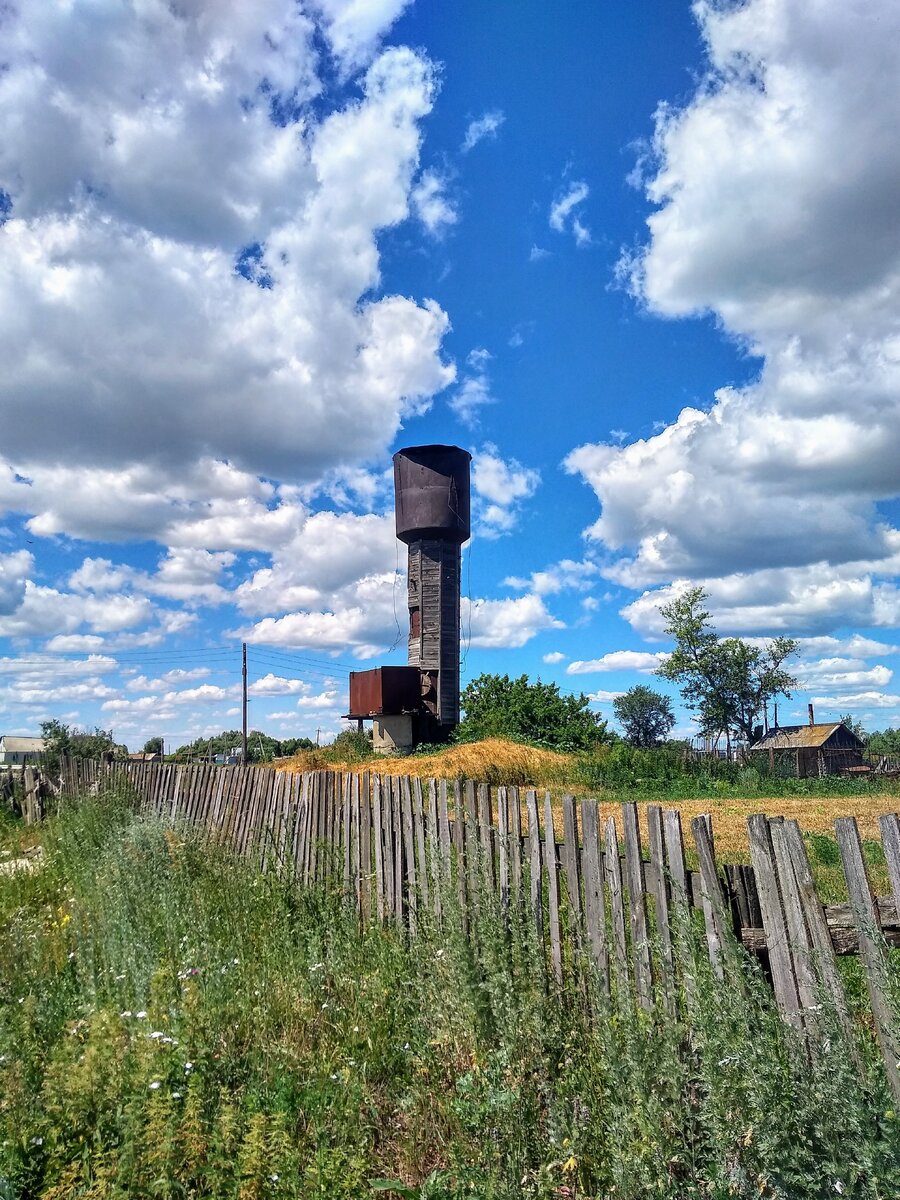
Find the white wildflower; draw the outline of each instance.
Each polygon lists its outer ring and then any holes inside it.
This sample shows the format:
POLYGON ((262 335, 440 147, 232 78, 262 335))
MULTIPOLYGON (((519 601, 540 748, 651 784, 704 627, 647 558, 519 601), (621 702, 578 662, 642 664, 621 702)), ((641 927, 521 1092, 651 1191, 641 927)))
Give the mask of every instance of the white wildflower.
POLYGON ((146 1019, 148 1014, 145 1010, 139 1010, 135 1015, 136 1019, 141 1020, 146 1019))
POLYGON ((35 1146, 41 1146, 43 1143, 43 1138, 39 1136, 31 1139, 30 1145, 35 1146))
POLYGON ((161 1086, 161 1081, 157 1080, 151 1082, 149 1086, 150 1090, 158 1090, 161 1086))

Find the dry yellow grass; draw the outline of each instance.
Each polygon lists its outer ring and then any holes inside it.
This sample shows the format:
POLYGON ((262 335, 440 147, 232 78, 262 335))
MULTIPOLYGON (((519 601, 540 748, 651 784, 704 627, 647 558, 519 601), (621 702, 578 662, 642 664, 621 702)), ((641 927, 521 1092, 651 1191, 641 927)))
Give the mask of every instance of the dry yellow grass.
MULTIPOLYGON (((690 820, 702 813, 712 814, 717 857, 729 861, 749 861, 749 849, 747 837, 747 817, 760 812, 796 820, 804 832, 834 835, 834 820, 842 816, 856 817, 863 839, 880 839, 878 819, 881 814, 896 811, 898 804, 896 795, 873 794, 864 796, 812 797, 755 797, 744 799, 715 800, 708 798, 695 800, 663 802, 663 807, 679 809, 686 843, 691 845, 690 820)), ((621 804, 604 802, 601 797, 602 819, 614 816, 621 836, 621 804)), ((647 842, 646 810, 648 801, 639 801, 638 808, 643 841, 647 842)), ((554 824, 562 828, 561 817, 554 812, 554 824)))
POLYGON ((487 783, 543 787, 560 787, 571 772, 572 760, 570 755, 532 747, 497 738, 474 743, 450 746, 433 754, 377 758, 366 762, 339 764, 329 757, 327 751, 306 751, 277 763, 277 769, 296 771, 324 769, 368 769, 389 775, 414 775, 421 778, 470 779, 487 783))

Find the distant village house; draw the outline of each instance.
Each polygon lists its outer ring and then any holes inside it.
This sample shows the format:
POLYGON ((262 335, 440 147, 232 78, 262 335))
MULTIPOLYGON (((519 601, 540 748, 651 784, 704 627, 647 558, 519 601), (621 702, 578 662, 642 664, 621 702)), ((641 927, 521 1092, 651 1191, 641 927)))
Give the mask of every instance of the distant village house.
POLYGON ((749 747, 751 754, 765 756, 770 773, 803 778, 866 771, 868 767, 863 756, 865 742, 842 722, 815 723, 812 705, 809 705, 810 721, 807 725, 775 726, 749 747))
POLYGON ((0 768, 12 767, 17 769, 29 765, 37 765, 45 749, 44 739, 37 737, 30 737, 3 735, 0 739, 0 768))

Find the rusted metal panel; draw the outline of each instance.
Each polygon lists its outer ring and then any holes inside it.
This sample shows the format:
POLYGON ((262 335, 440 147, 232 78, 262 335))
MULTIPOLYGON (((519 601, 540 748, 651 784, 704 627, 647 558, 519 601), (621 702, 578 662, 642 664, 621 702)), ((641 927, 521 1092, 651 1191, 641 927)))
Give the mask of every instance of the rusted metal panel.
POLYGON ((419 668, 412 666, 385 666, 361 672, 350 672, 350 710, 348 715, 353 718, 362 718, 385 715, 398 715, 404 713, 418 711, 421 706, 421 685, 419 668))
POLYGON ((394 455, 395 507, 397 537, 408 544, 423 539, 440 539, 460 545, 470 537, 470 453, 458 447, 441 445, 427 445, 402 449, 394 455))

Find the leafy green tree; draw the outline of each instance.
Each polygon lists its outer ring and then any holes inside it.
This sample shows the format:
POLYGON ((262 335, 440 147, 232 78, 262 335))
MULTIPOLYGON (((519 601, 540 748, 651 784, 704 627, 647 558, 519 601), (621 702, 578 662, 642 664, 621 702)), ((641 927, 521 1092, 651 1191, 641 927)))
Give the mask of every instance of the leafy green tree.
POLYGON ((160 736, 155 736, 148 739, 143 746, 143 752, 146 754, 158 754, 161 756, 164 752, 164 739, 160 736))
POLYGON ((895 756, 900 755, 900 729, 894 728, 887 728, 882 731, 875 731, 868 736, 867 745, 867 752, 874 754, 895 756))
POLYGON ((679 685, 688 706, 699 714, 702 733, 709 735, 737 733, 749 743, 753 738, 754 729, 769 702, 781 695, 790 697, 798 682, 783 665, 797 649, 797 641, 778 636, 761 648, 737 638, 720 639, 710 624, 710 615, 703 606, 707 596, 702 587, 695 587, 660 608, 666 631, 675 641, 675 650, 657 670, 658 675, 679 685))
POLYGON ((508 675, 482 674, 467 685, 460 698, 464 714, 457 733, 460 740, 471 741, 492 737, 509 737, 565 750, 585 749, 615 740, 604 719, 589 709, 589 699, 584 695, 562 695, 555 684, 529 681, 526 674, 512 680, 508 675))
POLYGON ((122 758, 127 755, 127 747, 116 743, 112 731, 96 727, 92 730, 70 726, 56 719, 52 719, 41 723, 41 733, 45 743, 45 754, 52 764, 57 764, 62 757, 98 760, 105 757, 122 758))
POLYGON ((280 743, 282 756, 290 756, 300 751, 315 749, 315 743, 307 737, 296 737, 294 738, 282 739, 280 743))
MULTIPOLYGON (((212 758, 219 754, 226 754, 240 748, 242 737, 241 732, 237 730, 225 730, 219 734, 204 738, 200 737, 176 750, 175 756, 178 761, 185 761, 199 758, 203 759, 212 758)), ((250 735, 248 735, 248 751, 249 747, 250 735)))
POLYGON ((843 714, 837 719, 842 723, 864 742, 868 742, 869 736, 861 721, 853 718, 852 714, 843 714))
POLYGON ((676 720, 669 697, 644 685, 636 685, 613 701, 614 712, 623 729, 626 741, 634 747, 645 748, 655 747, 666 740, 676 720))
MULTIPOLYGON (((294 753, 299 749, 312 749, 315 744, 307 738, 293 738, 281 740, 257 730, 250 730, 247 737, 247 762, 264 762, 294 753)), ((242 739, 241 731, 224 729, 220 734, 198 739, 177 749, 175 756, 178 761, 214 758, 218 755, 232 754, 240 750, 242 739)))

